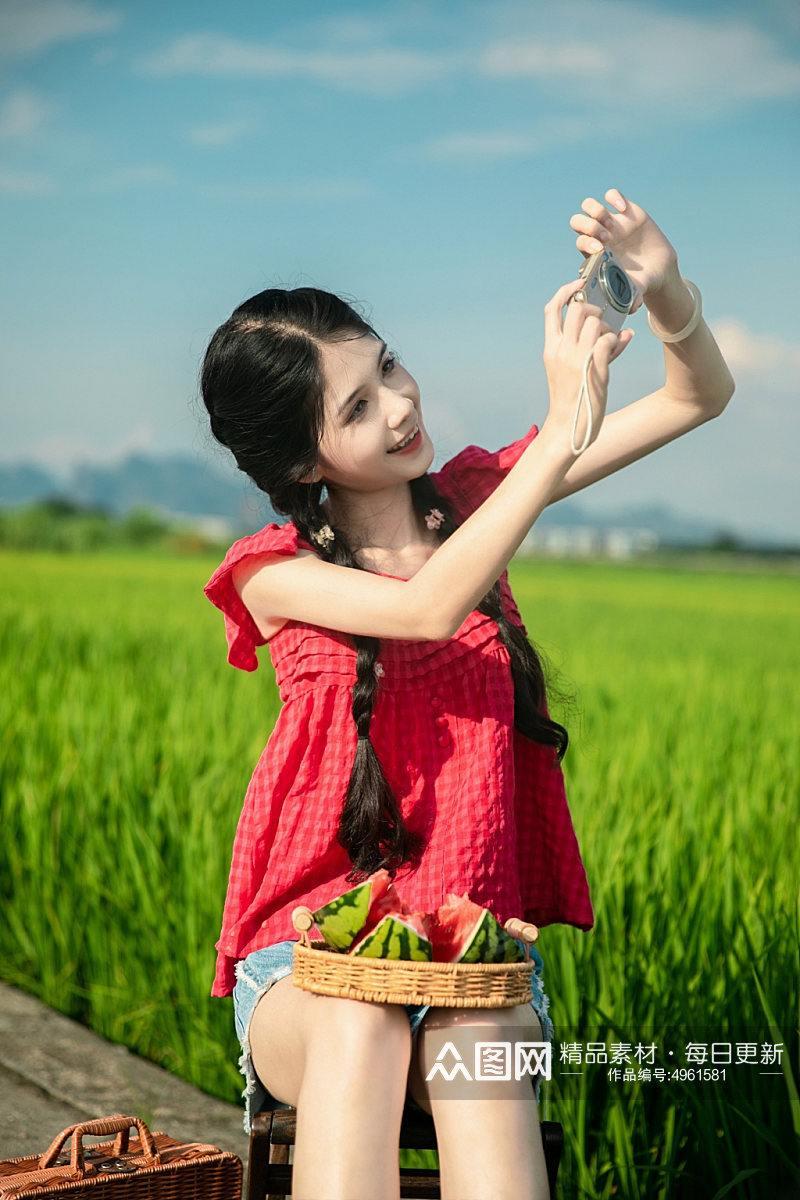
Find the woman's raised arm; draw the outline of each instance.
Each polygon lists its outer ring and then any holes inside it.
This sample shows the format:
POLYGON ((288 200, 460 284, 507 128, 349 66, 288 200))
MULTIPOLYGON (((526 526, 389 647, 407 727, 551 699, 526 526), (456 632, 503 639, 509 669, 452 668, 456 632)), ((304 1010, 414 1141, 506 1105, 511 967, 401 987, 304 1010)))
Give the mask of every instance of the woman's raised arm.
MULTIPOLYGON (((630 333, 614 334, 599 320, 599 310, 587 304, 565 306, 580 284, 578 280, 560 289, 545 308, 545 364, 550 396, 549 412, 540 432, 492 494, 407 582, 326 563, 309 551, 290 557, 272 555, 242 563, 235 572, 234 583, 265 638, 270 636, 288 619, 298 620, 347 633, 386 638, 441 640, 452 636, 498 578, 576 459, 571 447, 576 402, 587 357, 593 351, 590 395, 593 414, 593 438, 598 434, 604 417, 610 363, 628 343, 630 333)), ((580 444, 584 431, 579 425, 575 435, 580 444)))
MULTIPOLYGON (((598 437, 582 457, 574 462, 550 499, 554 502, 608 476, 721 413, 734 392, 734 381, 706 323, 701 319, 692 333, 677 343, 664 342, 665 382, 659 390, 607 416, 598 437)), ((685 329, 694 315, 696 299, 681 278, 676 251, 645 211, 614 189, 605 194, 606 203, 618 211, 614 212, 592 197, 583 202, 583 212, 572 217, 570 225, 579 235, 575 245, 585 256, 609 246, 636 286, 658 332, 669 335, 685 329)))

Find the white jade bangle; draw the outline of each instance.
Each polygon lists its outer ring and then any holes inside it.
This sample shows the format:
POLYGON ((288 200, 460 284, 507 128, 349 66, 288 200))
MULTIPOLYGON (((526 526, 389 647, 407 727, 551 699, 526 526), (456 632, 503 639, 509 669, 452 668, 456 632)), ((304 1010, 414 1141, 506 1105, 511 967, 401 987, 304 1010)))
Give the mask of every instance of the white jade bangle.
POLYGON ((702 300, 700 291, 693 282, 683 279, 684 283, 692 296, 694 301, 694 310, 690 319, 683 329, 675 333, 663 333, 655 325, 649 310, 647 314, 647 323, 654 336, 664 343, 677 343, 689 337, 697 327, 702 317, 702 300))

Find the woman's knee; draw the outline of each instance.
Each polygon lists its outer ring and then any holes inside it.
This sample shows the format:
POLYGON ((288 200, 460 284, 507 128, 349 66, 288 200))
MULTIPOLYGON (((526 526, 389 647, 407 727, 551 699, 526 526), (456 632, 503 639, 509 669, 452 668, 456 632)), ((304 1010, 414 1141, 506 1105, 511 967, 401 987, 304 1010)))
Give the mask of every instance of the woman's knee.
POLYGON ((463 1094, 475 1099, 498 1098, 526 1097, 534 1077, 542 1072, 541 1053, 525 1043, 542 1043, 542 1027, 539 1017, 529 1004, 503 1009, 431 1009, 421 1024, 414 1050, 409 1077, 409 1091, 414 1101, 430 1113, 434 1099, 463 1094))
POLYGON ((391 1071, 401 1067, 407 1070, 411 1054, 411 1033, 407 1017, 401 1006, 314 996, 311 1001, 322 1001, 320 1005, 310 1004, 310 1019, 307 1042, 308 1054, 320 1062, 330 1049, 340 1065, 343 1059, 352 1072, 373 1071, 380 1075, 386 1067, 391 1071))
POLYGON ((296 1106, 304 1084, 330 1081, 340 1086, 397 1075, 405 1081, 411 1054, 410 1027, 402 1007, 314 995, 280 981, 260 1001, 252 1017, 250 1041, 254 1067, 262 1083, 276 1099, 296 1106), (342 1062, 347 1063, 347 1070, 342 1073, 342 1062))

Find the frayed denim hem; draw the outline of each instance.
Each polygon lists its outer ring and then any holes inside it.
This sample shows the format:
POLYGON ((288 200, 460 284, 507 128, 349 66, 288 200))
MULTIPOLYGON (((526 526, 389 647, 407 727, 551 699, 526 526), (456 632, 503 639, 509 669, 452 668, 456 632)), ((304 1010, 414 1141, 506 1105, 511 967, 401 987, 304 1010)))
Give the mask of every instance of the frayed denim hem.
POLYGON ((245 1134, 251 1133, 252 1117, 261 1110, 289 1107, 271 1096, 257 1076, 252 1061, 250 1041, 250 1026, 257 1004, 276 982, 292 973, 294 948, 295 942, 281 942, 262 951, 257 951, 236 963, 235 971, 237 982, 234 989, 234 1017, 242 1051, 238 1064, 245 1081, 242 1095, 246 1105, 243 1121, 245 1134))

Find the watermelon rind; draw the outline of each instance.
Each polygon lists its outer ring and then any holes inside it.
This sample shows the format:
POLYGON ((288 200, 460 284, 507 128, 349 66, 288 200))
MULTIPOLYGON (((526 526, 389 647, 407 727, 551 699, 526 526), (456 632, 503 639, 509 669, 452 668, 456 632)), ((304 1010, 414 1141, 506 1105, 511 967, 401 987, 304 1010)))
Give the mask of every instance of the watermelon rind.
POLYGON ((518 945, 503 928, 491 912, 485 909, 461 955, 455 960, 465 963, 497 963, 522 961, 525 955, 518 945))
POLYGON ((429 940, 421 936, 415 928, 398 916, 387 915, 351 949, 354 956, 399 960, 432 961, 432 946, 429 940))
POLYGON ((365 925, 371 904, 388 890, 391 884, 391 878, 386 870, 381 869, 364 881, 314 912, 313 917, 326 943, 338 951, 348 951, 365 925))
POLYGON ((438 961, 473 963, 510 963, 524 961, 524 952, 490 911, 472 902, 466 894, 459 896, 450 892, 445 903, 438 909, 433 932, 434 959, 438 961))

